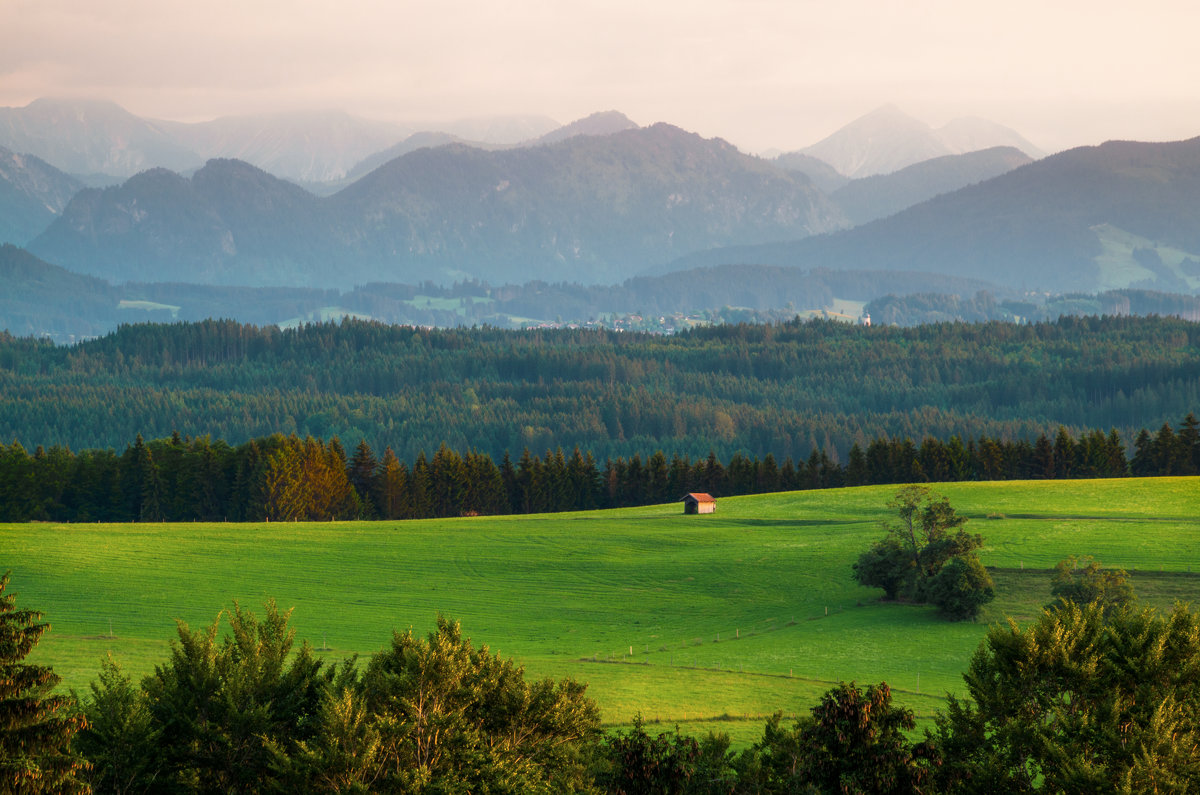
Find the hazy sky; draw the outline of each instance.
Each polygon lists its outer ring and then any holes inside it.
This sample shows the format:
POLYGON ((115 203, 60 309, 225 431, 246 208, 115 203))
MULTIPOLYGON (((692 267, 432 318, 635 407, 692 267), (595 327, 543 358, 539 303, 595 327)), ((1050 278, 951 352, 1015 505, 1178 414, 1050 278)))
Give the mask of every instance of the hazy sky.
POLYGON ((936 126, 957 116, 980 116, 1012 127, 1048 151, 1116 138, 1171 140, 1200 135, 1200 5, 1191 0, 1006 0, 603 0, 188 0, 0 0, 0 105, 21 106, 42 95, 112 99, 138 115, 185 120, 287 109, 339 109, 363 116, 401 121, 428 121, 497 114, 534 113, 567 122, 599 110, 620 109, 641 125, 664 120, 707 136, 721 136, 749 151, 801 148, 887 102, 936 126))

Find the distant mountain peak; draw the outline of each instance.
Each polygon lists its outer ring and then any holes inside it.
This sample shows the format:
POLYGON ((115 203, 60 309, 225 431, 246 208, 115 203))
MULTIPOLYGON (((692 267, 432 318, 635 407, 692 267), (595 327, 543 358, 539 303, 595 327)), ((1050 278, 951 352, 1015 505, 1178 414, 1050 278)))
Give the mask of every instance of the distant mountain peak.
POLYGON ((921 161, 951 153, 928 125, 902 112, 892 104, 877 109, 851 122, 821 141, 799 151, 827 162, 845 176, 857 178, 892 172, 921 161))
POLYGON ((971 117, 956 119, 938 130, 904 112, 890 103, 856 119, 824 139, 799 151, 828 163, 845 176, 856 178, 892 173, 908 166, 941 156, 966 153, 999 146, 1012 146, 1035 158, 1043 156, 1043 152, 1013 130, 991 121, 971 117))
POLYGON ((615 110, 595 112, 584 118, 572 122, 546 134, 537 139, 536 143, 541 144, 554 143, 572 137, 580 135, 607 135, 631 129, 635 129, 639 126, 622 113, 615 110))

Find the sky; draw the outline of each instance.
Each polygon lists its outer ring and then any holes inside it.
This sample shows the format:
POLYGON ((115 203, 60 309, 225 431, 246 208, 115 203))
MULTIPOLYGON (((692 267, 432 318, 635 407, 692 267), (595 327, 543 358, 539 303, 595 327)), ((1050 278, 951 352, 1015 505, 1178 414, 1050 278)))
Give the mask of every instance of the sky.
POLYGON ((1195 42, 1200 6, 1190 0, 1006 0, 451 0, 0 0, 0 106, 22 106, 39 97, 82 97, 113 100, 139 116, 187 121, 286 110, 341 110, 369 118, 420 124, 491 115, 538 114, 566 123, 600 110, 620 110, 641 125, 664 121, 710 137, 720 136, 749 152, 802 149, 885 103, 937 127, 956 117, 977 116, 1010 126, 1047 152, 1111 139, 1176 140, 1200 135, 1200 59, 1195 42))

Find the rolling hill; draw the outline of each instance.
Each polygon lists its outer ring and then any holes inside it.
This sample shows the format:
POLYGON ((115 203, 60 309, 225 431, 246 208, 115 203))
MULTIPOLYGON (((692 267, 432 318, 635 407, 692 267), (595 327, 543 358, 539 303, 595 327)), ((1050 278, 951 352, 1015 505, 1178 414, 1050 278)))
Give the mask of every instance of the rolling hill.
MULTIPOLYGON (((0 329, 16 336, 49 336, 60 342, 107 332, 114 328, 120 319, 118 290, 102 280, 73 273, 40 260, 26 251, 10 244, 2 244, 0 252, 0 329)), ((155 319, 169 319, 161 316, 155 319)))
POLYGON ((1050 568, 1070 554, 1093 554, 1106 565, 1130 568, 1137 595, 1158 607, 1200 596, 1196 477, 1112 480, 942 484, 939 489, 987 541, 981 557, 996 579, 998 596, 978 622, 947 623, 928 606, 879 602, 879 592, 853 583, 849 569, 856 556, 880 535, 894 487, 879 486, 722 499, 714 516, 684 517, 676 504, 602 512, 395 522, 0 525, 23 605, 45 611, 53 626, 31 659, 54 667, 68 686, 84 691, 109 652, 135 680, 166 656, 177 618, 201 627, 235 600, 258 613, 268 597, 294 611, 291 624, 321 657, 332 661, 381 649, 393 629, 423 632, 440 612, 462 621, 464 632, 524 665, 533 674, 587 681, 608 725, 628 725, 635 714, 698 731, 716 727, 747 743, 761 735, 764 719, 777 709, 800 713, 837 680, 889 681, 898 700, 926 718, 962 687, 961 674, 990 625, 1010 616, 1024 624, 1049 600, 1050 568))
POLYGON ((28 247, 39 256, 77 271, 115 281, 187 281, 210 284, 237 283, 257 277, 257 284, 304 284, 307 280, 306 268, 322 265, 321 248, 332 244, 327 235, 322 238, 323 223, 319 200, 309 192, 240 161, 213 160, 188 179, 161 168, 140 173, 118 187, 82 190, 69 204, 62 215, 28 247))

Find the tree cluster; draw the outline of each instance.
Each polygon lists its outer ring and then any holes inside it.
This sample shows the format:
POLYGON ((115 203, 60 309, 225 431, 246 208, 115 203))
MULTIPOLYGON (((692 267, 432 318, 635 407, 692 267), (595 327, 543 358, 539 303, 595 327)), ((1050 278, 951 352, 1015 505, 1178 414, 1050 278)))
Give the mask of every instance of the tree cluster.
POLYGON ((195 632, 181 624, 169 658, 137 686, 110 661, 82 703, 90 726, 79 734, 76 745, 95 764, 90 781, 98 792, 443 792, 554 793, 587 790, 591 751, 599 736, 599 712, 581 685, 571 681, 527 681, 522 669, 464 638, 458 624, 441 618, 427 637, 395 633, 390 645, 360 668, 354 659, 326 667, 305 644, 296 650, 287 615, 269 602, 263 620, 235 605, 227 614, 229 629, 222 635, 218 622, 195 632))
POLYGON ((948 617, 955 620, 975 618, 983 606, 994 598, 994 587, 990 576, 979 561, 976 552, 983 542, 982 536, 969 534, 962 528, 968 519, 956 513, 946 498, 938 496, 925 487, 909 486, 899 490, 888 505, 897 511, 898 520, 885 525, 888 535, 865 551, 853 565, 855 579, 864 586, 883 588, 886 599, 933 603, 948 617))
POLYGON ((806 460, 777 462, 770 452, 760 459, 738 452, 722 462, 713 451, 699 459, 664 452, 598 461, 591 452, 554 450, 537 457, 526 449, 515 463, 506 452, 498 466, 486 452, 459 453, 442 444, 431 458, 420 452, 409 465, 388 448, 378 457, 364 439, 349 456, 339 440, 272 434, 234 447, 221 440, 172 436, 147 442, 140 436, 119 455, 110 449, 76 452, 64 447, 37 448, 31 455, 19 442, 0 446, 0 521, 162 521, 394 519, 566 511, 665 503, 693 490, 724 496, 872 484, 1039 478, 1070 478, 1193 473, 1200 470, 1200 422, 1190 413, 1175 430, 1167 423, 1155 434, 1139 433, 1132 465, 1116 432, 1089 431, 1076 440, 1062 427, 1053 442, 1041 435, 1034 444, 983 438, 971 441, 926 439, 918 446, 910 440, 875 439, 864 449, 855 444, 844 467, 826 451, 814 449, 806 460))
POLYGON ((912 711, 893 705, 887 683, 860 688, 844 681, 823 694, 817 705, 790 725, 784 725, 781 712, 768 719, 761 739, 741 752, 730 752, 728 736, 711 732, 700 740, 671 731, 650 735, 639 718, 628 732, 616 732, 606 738, 596 781, 604 792, 625 795, 636 793, 694 793, 706 795, 770 795, 790 793, 909 793, 926 791, 936 753, 926 744, 914 744, 905 735, 916 727, 912 711))
POLYGON ((257 625, 251 642, 227 639, 214 648, 204 631, 188 641, 183 627, 170 660, 137 688, 110 666, 83 702, 91 726, 76 743, 94 764, 89 777, 100 791, 145 792, 168 785, 176 791, 511 792, 701 793, 711 795, 798 793, 1190 792, 1200 784, 1200 620, 1183 605, 1164 615, 1146 609, 1107 614, 1101 605, 1064 604, 1023 630, 1014 625, 992 627, 964 675, 968 698, 952 698, 922 739, 912 739, 913 712, 892 704, 889 686, 839 683, 790 726, 777 714, 766 723, 761 739, 739 753, 730 750, 728 737, 711 733, 699 739, 669 731, 651 735, 639 718, 632 729, 602 735, 595 707, 574 682, 525 683, 519 669, 464 641, 456 625, 443 621, 424 640, 400 634, 361 671, 349 663, 324 670, 301 650, 280 666, 257 625))

